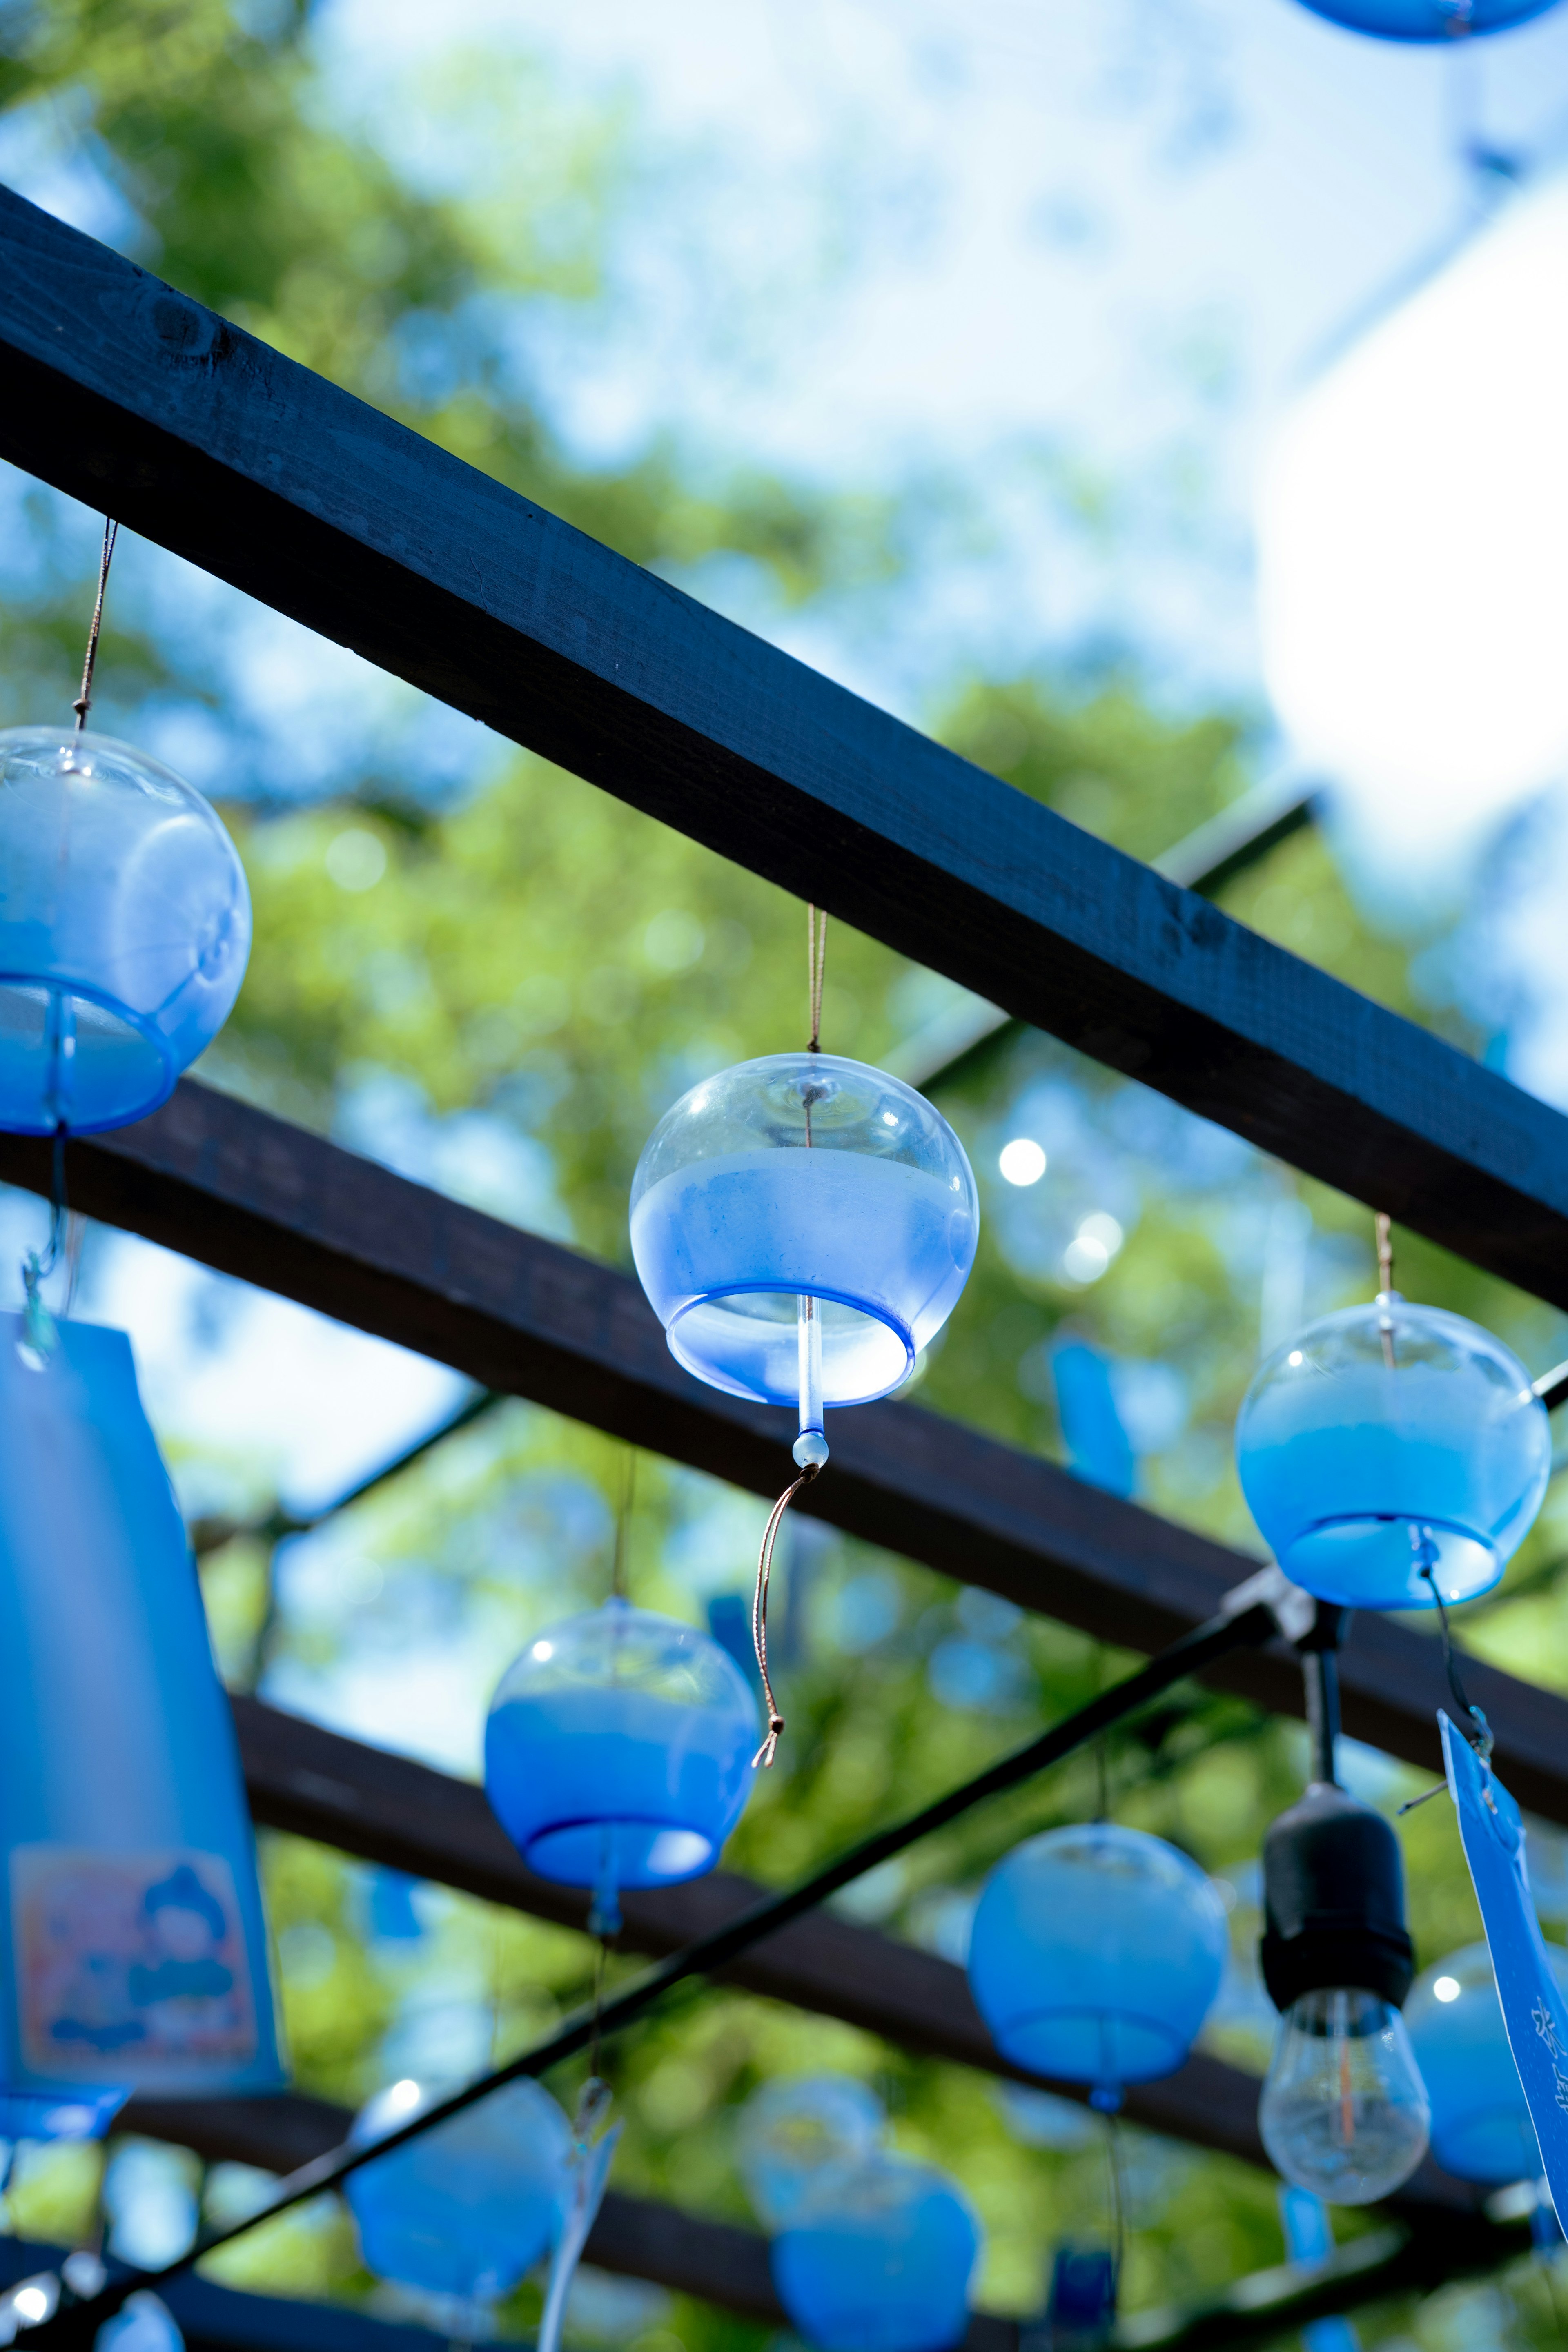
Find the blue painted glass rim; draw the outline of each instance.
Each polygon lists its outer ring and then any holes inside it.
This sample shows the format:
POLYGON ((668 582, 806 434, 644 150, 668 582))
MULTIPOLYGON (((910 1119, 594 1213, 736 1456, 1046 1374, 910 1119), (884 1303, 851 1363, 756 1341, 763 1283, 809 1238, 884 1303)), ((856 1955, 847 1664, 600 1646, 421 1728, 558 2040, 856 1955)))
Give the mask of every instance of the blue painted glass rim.
MULTIPOLYGON (((674 1832, 701 1840, 708 1851, 708 1868, 717 1857, 720 1843, 705 1830, 669 1815, 647 1816, 627 1812, 612 1814, 568 1815, 544 1822, 529 1832, 523 1849, 523 1859, 543 1877, 552 1874, 534 1859, 536 1848, 545 1841, 584 1832, 593 1833, 631 1832, 674 1832)), ((702 1875, 702 1867, 697 1867, 686 1875, 702 1875)), ((657 1885, 679 1883, 659 1879, 657 1885)), ((576 1880, 556 1883, 577 1884, 576 1880)))
MULTIPOLYGON (((99 987, 63 975, 0 970, 0 986, 34 989, 79 997, 100 1006, 136 1034, 156 1054, 163 1070, 163 1082, 157 1090, 150 1092, 133 1111, 108 1119, 64 1122, 66 1134, 74 1137, 115 1130, 149 1116, 171 1097, 180 1075, 166 1038, 147 1015, 139 1013, 99 987)), ((57 1132, 57 1123, 24 1124, 0 1118, 0 1131, 50 1137, 57 1132)))
MULTIPOLYGON (((1167 2018, 1152 2016, 1128 2007, 1100 2010, 1076 2004, 1053 2004, 1014 2012, 993 2027, 994 2035, 1000 2042, 1044 2025, 1084 2025, 1095 2028, 1130 2026, 1163 2042, 1172 2054, 1170 2063, 1150 2072, 1115 2079, 1131 2081, 1155 2080, 1180 2065, 1191 2045, 1189 2041, 1173 2031, 1167 2018)), ((1071 2078, 1099 2081, 1106 2079, 1102 2067, 1094 2075, 1071 2078)))
MULTIPOLYGON (((902 1346, 906 1359, 903 1369, 895 1381, 858 1397, 830 1400, 825 1409, 840 1410, 872 1402, 890 1394, 907 1379, 917 1359, 910 1329, 891 1315, 868 1304, 864 1298, 827 1287, 816 1287, 808 1294, 796 1286, 775 1282, 756 1282, 694 1294, 680 1306, 667 1327, 667 1343, 679 1362, 707 1384, 754 1402, 757 1392, 740 1382, 724 1378, 706 1363, 700 1367, 678 1345, 677 1334, 683 1320, 695 1310, 742 1297, 773 1296, 795 1298, 807 1295, 828 1303, 842 1305, 888 1330, 902 1346)), ((795 1390, 774 1402, 792 1406, 797 1402, 795 1390)))
POLYGON ((1520 0, 1499 16, 1479 23, 1438 0, 1433 0, 1431 24, 1426 27, 1367 22, 1368 10, 1354 5, 1354 0, 1303 0, 1310 12, 1340 27, 1373 38, 1404 46, 1445 47, 1520 28, 1558 4, 1556 0, 1520 0))
MULTIPOLYGON (((1289 1538, 1289 1548, 1314 1536, 1340 1528, 1395 1527, 1405 1526, 1450 1535, 1475 1545, 1497 1557, 1496 1533, 1428 1512, 1352 1510, 1328 1514, 1307 1522, 1289 1538)), ((1517 1504, 1508 1516, 1517 1516, 1517 1504)))

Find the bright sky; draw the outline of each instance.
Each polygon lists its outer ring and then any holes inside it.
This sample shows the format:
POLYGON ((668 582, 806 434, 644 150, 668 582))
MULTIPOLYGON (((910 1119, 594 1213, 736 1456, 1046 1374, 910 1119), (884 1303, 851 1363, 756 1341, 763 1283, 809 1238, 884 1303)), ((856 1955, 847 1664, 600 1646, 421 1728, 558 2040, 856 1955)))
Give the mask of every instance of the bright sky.
MULTIPOLYGON (((531 344, 563 425, 584 451, 611 455, 672 422, 696 445, 860 484, 931 467, 970 482, 986 467, 994 529, 1016 537, 1030 599, 1016 611, 1016 571, 1004 565, 987 594, 961 561, 957 583, 929 584, 930 623, 871 684, 913 698, 933 642, 1038 643, 1110 632, 1168 660, 1181 682, 1256 689, 1249 552, 1250 495, 1261 442, 1292 388, 1323 349, 1457 233, 1473 210, 1473 184, 1455 159, 1467 112, 1503 151, 1555 154, 1568 131, 1568 10, 1455 56, 1382 44, 1333 28, 1290 0, 686 0, 655 12, 627 0, 563 11, 550 0, 461 0, 436 14, 407 0, 331 0, 322 36, 346 82, 427 170, 450 168, 409 72, 467 41, 533 49, 574 92, 631 92, 643 161, 617 249, 615 319, 602 329, 551 320, 531 344), (1126 545, 1110 555, 1042 510, 1037 483, 1044 451, 1072 486, 1104 468, 1126 545)), ((803 648, 849 673, 868 656, 840 625, 803 648)))

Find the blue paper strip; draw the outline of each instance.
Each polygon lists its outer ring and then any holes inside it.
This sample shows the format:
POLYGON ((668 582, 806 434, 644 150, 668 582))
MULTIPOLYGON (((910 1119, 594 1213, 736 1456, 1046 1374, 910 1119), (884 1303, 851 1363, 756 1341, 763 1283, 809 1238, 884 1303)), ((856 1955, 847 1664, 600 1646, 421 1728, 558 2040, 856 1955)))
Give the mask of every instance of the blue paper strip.
POLYGON ((1558 2214, 1568 2212, 1568 2007, 1552 1969, 1529 1890, 1521 1817, 1516 1801, 1441 1709, 1438 1717, 1448 1783, 1494 1968, 1508 2036, 1539 2143, 1544 2171, 1558 2214))

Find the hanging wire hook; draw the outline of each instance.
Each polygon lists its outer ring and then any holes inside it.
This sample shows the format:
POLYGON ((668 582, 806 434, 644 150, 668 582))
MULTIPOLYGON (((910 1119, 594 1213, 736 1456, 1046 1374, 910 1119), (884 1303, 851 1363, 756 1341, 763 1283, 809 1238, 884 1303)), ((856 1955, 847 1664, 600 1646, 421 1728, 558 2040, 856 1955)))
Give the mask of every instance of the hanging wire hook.
MULTIPOLYGON (((49 1233, 44 1249, 25 1252, 21 1268, 24 1286, 24 1343, 40 1359, 48 1357, 58 1343, 56 1322, 41 1297, 41 1284, 53 1273, 60 1260, 69 1216, 66 1190, 65 1160, 66 1128, 63 1121, 58 1123, 52 1139, 49 1233)), ((74 1294, 76 1268, 72 1265, 70 1290, 74 1294)))
POLYGON ((784 1516, 793 1499, 820 1474, 821 1463, 810 1462, 776 1502, 768 1520, 760 1549, 752 1612, 753 1643, 767 1707, 768 1729, 763 1742, 752 1760, 753 1768, 770 1769, 775 1760, 779 1738, 784 1727, 771 1683, 767 1650, 767 1605, 774 1546, 784 1516))
POLYGON ((624 1601, 626 1598, 626 1559, 627 1530, 632 1512, 636 1484, 637 1456, 636 1449, 628 1445, 626 1450, 619 1502, 616 1519, 612 1561, 611 1599, 624 1601))
POLYGON ((119 526, 111 517, 106 519, 96 599, 89 629, 79 695, 73 704, 78 733, 83 731, 91 701, 92 687, 100 638, 107 583, 119 526))

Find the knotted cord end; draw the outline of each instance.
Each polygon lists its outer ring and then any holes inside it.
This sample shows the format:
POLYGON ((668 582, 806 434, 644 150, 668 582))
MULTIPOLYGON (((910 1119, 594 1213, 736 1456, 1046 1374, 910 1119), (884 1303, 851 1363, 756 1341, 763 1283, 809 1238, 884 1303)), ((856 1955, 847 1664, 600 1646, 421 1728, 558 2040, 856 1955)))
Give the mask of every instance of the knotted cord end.
POLYGON ((760 1549, 752 1613, 753 1643, 768 1713, 768 1733, 752 1759, 752 1769, 769 1769, 775 1761, 779 1738, 785 1727, 772 1686, 768 1663, 766 1611, 773 1551, 780 1526, 790 1502, 820 1474, 821 1463, 808 1462, 777 1501, 767 1522, 760 1549))

